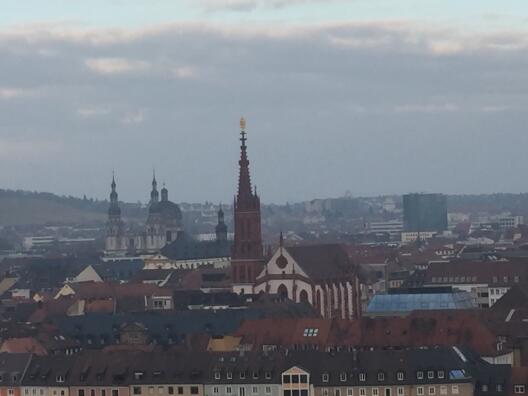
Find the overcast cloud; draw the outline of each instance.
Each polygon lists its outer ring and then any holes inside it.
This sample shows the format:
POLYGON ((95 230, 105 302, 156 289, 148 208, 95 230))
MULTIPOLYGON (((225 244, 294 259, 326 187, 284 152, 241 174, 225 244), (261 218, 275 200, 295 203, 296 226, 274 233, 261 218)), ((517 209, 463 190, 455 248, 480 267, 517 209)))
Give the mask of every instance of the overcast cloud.
POLYGON ((342 195, 347 189, 355 195, 428 191, 455 193, 527 191, 523 175, 528 167, 528 112, 528 35, 521 31, 471 34, 406 22, 332 23, 307 26, 259 24, 255 26, 202 23, 183 23, 125 30, 108 29, 86 30, 73 26, 55 25, 14 27, 0 31, 0 186, 7 187, 105 198, 114 168, 121 200, 147 200, 153 166, 175 201, 231 201, 236 185, 238 152, 238 118, 243 115, 247 118, 252 178, 266 203, 342 195))

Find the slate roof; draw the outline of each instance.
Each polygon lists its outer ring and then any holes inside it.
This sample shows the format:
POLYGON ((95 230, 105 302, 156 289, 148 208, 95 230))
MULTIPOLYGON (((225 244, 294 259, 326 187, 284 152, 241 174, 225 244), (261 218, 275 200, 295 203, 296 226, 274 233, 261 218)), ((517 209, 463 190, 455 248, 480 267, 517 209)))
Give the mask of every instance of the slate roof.
POLYGON ((114 342, 119 336, 119 330, 124 324, 137 322, 145 326, 150 340, 159 344, 179 343, 184 341, 187 335, 194 333, 203 333, 220 335, 233 333, 245 319, 255 319, 261 317, 262 313, 257 310, 243 309, 237 310, 205 311, 201 310, 193 311, 177 311, 170 314, 152 313, 119 314, 115 315, 107 314, 91 314, 75 317, 57 317, 52 319, 52 323, 58 328, 60 334, 78 340, 83 344, 93 348, 100 348, 114 342))
POLYGON ((308 275, 315 279, 323 279, 341 276, 350 272, 353 268, 346 251, 341 244, 318 244, 316 245, 311 245, 289 246, 285 248, 287 251, 308 275))
POLYGON ((31 354, 27 353, 0 353, 0 372, 2 375, 2 386, 15 386, 20 385, 23 375, 31 359, 31 354))
POLYGON ((213 258, 230 257, 231 242, 227 241, 198 241, 192 238, 189 234, 184 233, 179 235, 177 239, 171 243, 167 245, 161 250, 161 254, 170 259, 175 260, 188 260, 213 258))

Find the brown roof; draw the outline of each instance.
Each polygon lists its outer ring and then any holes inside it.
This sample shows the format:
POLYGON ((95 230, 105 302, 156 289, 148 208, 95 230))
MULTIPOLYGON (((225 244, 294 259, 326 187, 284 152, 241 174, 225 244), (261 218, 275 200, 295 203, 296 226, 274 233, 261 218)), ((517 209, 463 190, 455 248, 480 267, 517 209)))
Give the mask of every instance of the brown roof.
POLYGON ((316 245, 304 245, 287 247, 286 250, 302 268, 306 271, 309 276, 315 279, 324 279, 342 275, 348 273, 353 269, 353 265, 350 261, 347 253, 343 245, 337 244, 318 244, 316 245))
POLYGON ((259 348, 263 345, 277 345, 287 347, 298 345, 317 345, 320 351, 327 347, 348 346, 368 348, 440 346, 467 345, 474 349, 484 356, 492 356, 497 354, 496 347, 496 336, 486 325, 476 312, 468 311, 451 311, 416 311, 405 317, 393 317, 363 318, 359 320, 325 319, 273 319, 249 320, 244 322, 234 335, 243 337, 242 344, 251 344, 255 348, 259 348), (318 329, 316 337, 305 335, 305 329, 318 329))
POLYGON ((161 288, 154 284, 130 283, 96 282, 83 282, 79 283, 68 284, 74 290, 76 298, 89 299, 101 299, 113 297, 138 297, 157 295, 155 296, 165 295, 172 296, 172 292, 169 289, 161 288))
POLYGON ((17 353, 32 353, 38 355, 47 355, 47 351, 42 345, 39 341, 32 337, 24 337, 22 338, 11 338, 4 341, 0 349, 0 352, 17 353))
POLYGON ((332 321, 328 320, 316 318, 301 318, 297 319, 291 318, 269 318, 260 320, 249 320, 244 322, 234 335, 242 338, 241 344, 251 344, 255 346, 270 345, 279 345, 286 346, 300 344, 305 344, 318 345, 322 347, 327 344, 332 321), (305 329, 317 329, 317 335, 304 336, 305 329))

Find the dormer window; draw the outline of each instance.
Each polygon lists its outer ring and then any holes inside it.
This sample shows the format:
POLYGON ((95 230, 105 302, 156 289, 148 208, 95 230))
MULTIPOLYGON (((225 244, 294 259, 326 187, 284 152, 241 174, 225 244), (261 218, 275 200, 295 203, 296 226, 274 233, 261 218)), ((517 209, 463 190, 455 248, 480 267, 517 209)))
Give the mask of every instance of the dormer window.
POLYGON ((137 380, 141 380, 143 378, 144 374, 145 373, 141 371, 137 371, 135 372, 134 373, 134 379, 137 380))
POLYGON ((241 371, 240 374, 240 379, 245 379, 246 376, 244 371, 241 371))
POLYGON ((366 380, 366 373, 359 373, 359 381, 361 382, 365 382, 366 380))
POLYGON ((325 382, 329 382, 329 375, 328 373, 324 373, 322 376, 322 381, 325 382))
POLYGON ((265 374, 265 378, 267 379, 271 379, 271 373, 270 371, 266 371, 265 374))
POLYGON ((345 372, 341 372, 340 375, 340 381, 345 382, 347 378, 347 374, 345 372))
POLYGON ((257 379, 259 378, 259 374, 258 371, 253 371, 253 379, 257 379))
POLYGON ((61 375, 57 375, 56 378, 56 382, 59 383, 63 383, 65 380, 63 376, 61 375))
POLYGON ((428 379, 434 379, 434 372, 433 370, 429 370, 427 374, 428 379))
POLYGON ((221 379, 221 375, 219 371, 215 371, 214 374, 214 376, 215 380, 219 380, 221 379))
POLYGON ((439 370, 438 369, 437 374, 438 379, 443 379, 445 378, 445 374, 443 370, 439 370))
POLYGON ((403 381, 404 379, 404 373, 403 371, 399 371, 397 374, 397 380, 399 381, 403 381))
POLYGON ((417 371, 416 375, 417 379, 421 380, 422 379, 424 378, 424 374, 423 371, 417 371))
POLYGON ((385 379, 385 374, 382 372, 378 372, 378 373, 377 377, 378 381, 384 381, 385 379))
POLYGON ((233 377, 233 376, 232 372, 228 371, 227 374, 227 379, 232 379, 233 377))

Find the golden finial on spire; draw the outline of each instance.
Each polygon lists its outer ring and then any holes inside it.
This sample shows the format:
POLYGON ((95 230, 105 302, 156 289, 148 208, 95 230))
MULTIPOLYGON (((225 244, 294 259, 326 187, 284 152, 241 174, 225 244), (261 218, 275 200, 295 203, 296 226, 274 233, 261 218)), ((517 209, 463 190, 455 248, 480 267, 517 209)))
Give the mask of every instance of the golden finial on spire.
POLYGON ((240 126, 241 130, 243 130, 244 131, 246 127, 246 121, 243 116, 242 118, 241 116, 240 122, 240 126))

